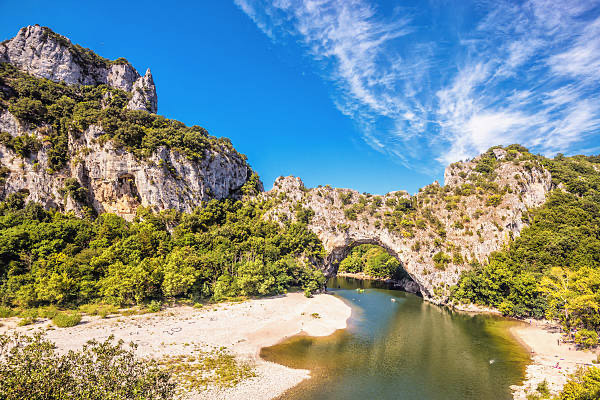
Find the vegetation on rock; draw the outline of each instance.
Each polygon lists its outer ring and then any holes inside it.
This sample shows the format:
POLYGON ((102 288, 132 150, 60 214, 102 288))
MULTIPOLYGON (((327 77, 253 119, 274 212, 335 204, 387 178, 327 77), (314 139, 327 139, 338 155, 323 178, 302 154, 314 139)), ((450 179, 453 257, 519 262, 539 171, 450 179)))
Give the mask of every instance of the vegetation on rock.
MULTIPOLYGON (((68 151, 69 134, 76 137, 92 125, 98 125, 104 134, 97 139, 102 142, 110 140, 115 147, 125 149, 142 159, 147 158, 161 146, 175 150, 194 160, 204 159, 210 151, 220 152, 224 147, 230 151, 235 151, 229 139, 211 137, 205 129, 198 126, 187 127, 183 123, 144 111, 127 109, 130 93, 105 85, 91 86, 69 85, 31 76, 6 63, 0 63, 0 112, 6 109, 20 121, 38 127, 44 127, 41 132, 41 141, 48 146, 49 166, 52 170, 57 171, 64 167, 71 157, 68 151)), ((39 150, 40 144, 36 138, 26 135, 13 138, 7 133, 1 133, 0 142, 13 149, 24 158, 39 150)), ((239 156, 245 160, 245 156, 239 156)))
MULTIPOLYGON (((566 330, 577 328, 596 332, 600 330, 600 223, 600 165, 598 157, 575 156, 569 158, 559 155, 551 160, 537 155, 536 160, 551 172, 553 181, 558 188, 551 192, 543 206, 528 212, 523 219, 530 225, 524 229, 519 237, 507 244, 503 250, 492 254, 484 265, 476 265, 472 271, 464 273, 453 294, 455 299, 496 307, 506 315, 522 317, 531 316, 538 318, 547 317, 559 320, 566 330)), ((598 335, 580 335, 580 343, 589 346, 598 335)))

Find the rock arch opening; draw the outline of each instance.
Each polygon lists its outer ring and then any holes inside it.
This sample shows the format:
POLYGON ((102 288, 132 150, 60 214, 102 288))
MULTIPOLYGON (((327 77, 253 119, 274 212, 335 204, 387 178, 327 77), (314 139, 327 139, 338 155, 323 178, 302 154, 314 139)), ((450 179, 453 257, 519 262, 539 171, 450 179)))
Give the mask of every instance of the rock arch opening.
POLYGON ((421 290, 419 285, 406 270, 402 262, 396 253, 378 241, 370 239, 371 240, 358 240, 344 246, 333 249, 327 258, 326 263, 326 272, 328 276, 333 276, 342 275, 384 281, 391 283, 395 289, 401 290, 421 296, 421 290))

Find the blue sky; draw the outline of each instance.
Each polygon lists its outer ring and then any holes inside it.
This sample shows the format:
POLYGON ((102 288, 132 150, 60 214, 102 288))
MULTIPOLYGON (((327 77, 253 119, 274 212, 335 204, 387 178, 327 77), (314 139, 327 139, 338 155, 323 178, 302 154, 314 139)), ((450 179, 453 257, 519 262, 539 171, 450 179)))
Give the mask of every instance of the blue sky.
POLYGON ((473 156, 495 144, 521 143, 543 154, 600 153, 600 1, 497 1, 242 0, 151 2, 53 2, 0 0, 0 39, 12 38, 21 26, 39 23, 108 58, 126 57, 141 73, 150 66, 158 88, 159 114, 206 127, 213 135, 229 137, 259 173, 268 189, 278 175, 299 175, 309 187, 324 184, 376 193, 402 189, 412 192, 436 179, 442 181, 445 164, 473 156))

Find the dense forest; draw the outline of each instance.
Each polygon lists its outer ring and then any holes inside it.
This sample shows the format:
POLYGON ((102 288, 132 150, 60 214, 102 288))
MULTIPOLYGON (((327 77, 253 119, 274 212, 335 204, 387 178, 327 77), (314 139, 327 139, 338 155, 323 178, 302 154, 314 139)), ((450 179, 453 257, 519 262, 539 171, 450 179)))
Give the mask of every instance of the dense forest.
POLYGON ((539 162, 551 172, 553 183, 557 187, 547 197, 546 201, 539 209, 530 210, 524 218, 528 225, 517 238, 509 243, 500 251, 491 254, 488 261, 482 265, 475 263, 473 269, 463 275, 452 296, 455 300, 497 307, 505 315, 520 317, 550 318, 559 320, 566 330, 577 329, 575 340, 585 347, 597 344, 600 323, 600 158, 583 156, 567 157, 559 155, 553 159, 536 156, 539 162))
MULTIPOLYGON (((324 257, 320 240, 302 223, 288 223, 282 226, 261 219, 267 203, 255 201, 237 202, 231 199, 200 204, 194 213, 186 214, 169 211, 157 214, 141 207, 134 221, 130 223, 113 214, 96 215, 92 212, 85 218, 44 208, 39 204, 28 202, 26 192, 9 195, 0 205, 0 301, 4 306, 28 308, 52 305, 69 308, 97 302, 119 305, 130 305, 175 298, 222 300, 233 297, 278 294, 292 287, 302 288, 308 296, 324 285, 324 275, 313 266, 324 257)), ((143 111, 127 110, 126 105, 132 94, 105 85, 91 86, 69 85, 31 76, 4 62, 0 67, 0 110, 6 109, 22 123, 41 126, 38 137, 26 134, 13 137, 8 133, 0 133, 0 142, 22 157, 28 157, 40 149, 43 141, 48 148, 49 173, 65 168, 69 159, 68 142, 70 135, 79 135, 92 124, 100 126, 105 133, 97 140, 108 141, 144 159, 160 146, 166 146, 194 160, 203 159, 209 150, 218 151, 223 147, 235 151, 228 139, 217 139, 198 126, 187 127, 183 123, 143 111)), ((64 194, 78 201, 85 200, 85 191, 75 179, 65 179, 64 194)), ((259 182, 257 174, 253 174, 240 192, 253 195, 259 182)))
POLYGON ((141 304, 154 300, 178 298, 222 300, 230 297, 279 294, 294 286, 301 288, 309 295, 323 286, 325 278, 313 265, 322 259, 324 250, 318 238, 301 223, 288 223, 282 226, 260 218, 267 204, 255 201, 210 201, 189 214, 166 212, 156 214, 141 208, 132 224, 113 214, 103 214, 96 218, 79 218, 73 215, 43 209, 38 203, 26 203, 24 194, 14 194, 0 204, 0 300, 5 305, 27 308, 49 305, 69 307, 95 302, 123 305, 141 304))

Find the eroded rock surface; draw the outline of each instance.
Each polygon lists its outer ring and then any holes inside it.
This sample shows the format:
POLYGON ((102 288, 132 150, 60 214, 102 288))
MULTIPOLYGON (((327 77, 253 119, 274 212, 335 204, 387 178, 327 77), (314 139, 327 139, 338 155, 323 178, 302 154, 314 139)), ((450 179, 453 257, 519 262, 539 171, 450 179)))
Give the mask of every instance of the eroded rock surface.
MULTIPOLYGON (((141 160, 123 149, 117 149, 109 142, 102 144, 96 139, 103 134, 101 127, 91 126, 79 137, 70 136, 69 146, 70 160, 67 167, 55 172, 48 170, 48 144, 43 144, 39 151, 28 158, 23 158, 10 149, 0 143, 0 158, 3 165, 9 169, 3 188, 3 196, 20 191, 28 191, 28 201, 36 201, 47 207, 55 207, 64 211, 74 211, 80 214, 90 205, 97 213, 110 212, 132 220, 139 205, 158 210, 174 209, 180 211, 190 212, 202 202, 215 198, 220 199, 236 193, 248 179, 252 172, 240 154, 224 146, 215 150, 208 150, 202 160, 195 161, 162 146, 147 159, 141 160), (74 179, 87 193, 79 202, 65 190, 67 179, 74 179)), ((24 133, 18 122, 6 111, 0 115, 0 130, 16 136, 24 133)), ((37 136, 37 129, 28 133, 37 136)))
MULTIPOLYGON (((43 119, 33 122, 16 118, 5 104, 0 109, 0 132, 3 136, 0 152, 2 183, 0 190, 1 199, 14 192, 28 192, 28 201, 36 201, 47 207, 84 214, 91 209, 97 213, 111 212, 132 220, 139 206, 149 207, 156 211, 172 209, 189 213, 203 201, 239 195, 240 189, 253 173, 244 156, 238 153, 227 140, 210 139, 212 144, 192 156, 182 154, 164 146, 158 147, 147 157, 141 157, 113 144, 99 125, 91 125, 84 130, 67 129, 68 145, 64 154, 68 162, 57 171, 53 170, 49 158, 53 143, 49 142, 49 135, 57 128, 43 119), (14 138, 23 135, 33 138, 38 145, 35 150, 19 153, 7 141, 7 133, 14 138)), ((156 88, 149 68, 143 77, 124 59, 107 60, 44 27, 35 25, 22 28, 15 37, 0 44, 0 63, 7 63, 35 77, 73 85, 107 85, 128 92, 127 108, 157 113, 156 88)), ((4 87, 10 94, 12 89, 4 87)))
POLYGON ((354 190, 325 187, 306 189, 300 178, 290 176, 277 178, 272 190, 262 195, 275 200, 276 206, 266 215, 269 219, 280 221, 297 219, 299 208, 311 209, 314 214, 308 226, 323 242, 327 255, 323 268, 328 275, 335 274, 340 261, 346 257, 353 246, 366 243, 382 246, 401 261, 404 268, 415 282, 424 298, 440 304, 447 300, 450 287, 458 281, 461 272, 471 268, 471 262, 484 262, 490 253, 501 248, 509 239, 518 235, 525 225, 522 216, 531 208, 543 204, 546 194, 552 187, 550 173, 539 164, 518 160, 520 154, 512 161, 505 161, 506 150, 496 149, 493 153, 498 163, 493 175, 487 177, 489 188, 483 188, 474 183, 484 175, 474 171, 480 158, 451 165, 445 170, 445 187, 435 183, 424 188, 414 197, 405 192, 392 192, 382 196, 362 195, 354 190), (438 259, 446 257, 443 262, 434 262, 438 259))
POLYGON ((71 85, 94 85, 105 84, 132 93, 133 97, 128 105, 130 109, 142 109, 153 113, 157 113, 157 100, 156 89, 149 69, 143 77, 124 59, 111 61, 98 56, 91 51, 80 46, 72 44, 69 39, 52 31, 48 28, 37 25, 33 25, 22 28, 15 37, 0 44, 0 62, 7 62, 34 76, 49 79, 56 82, 61 81, 71 85))

